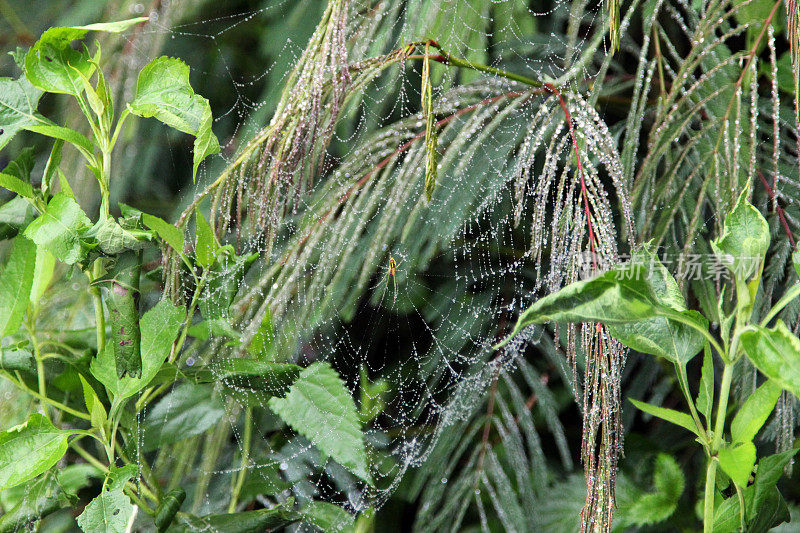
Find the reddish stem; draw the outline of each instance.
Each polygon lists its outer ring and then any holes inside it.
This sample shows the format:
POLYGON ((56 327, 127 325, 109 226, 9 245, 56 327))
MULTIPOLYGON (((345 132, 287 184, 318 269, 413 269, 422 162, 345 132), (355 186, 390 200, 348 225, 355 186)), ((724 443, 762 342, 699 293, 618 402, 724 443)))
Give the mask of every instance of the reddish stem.
POLYGON ((584 205, 586 213, 593 267, 595 272, 598 270, 594 241, 595 241, 593 228, 591 220, 591 212, 588 200, 588 191, 585 182, 583 169, 579 153, 577 138, 570 112, 562 95, 556 87, 549 83, 545 83, 544 87, 558 98, 559 102, 564 113, 566 122, 567 122, 572 141, 581 188, 581 193, 584 200, 584 205))

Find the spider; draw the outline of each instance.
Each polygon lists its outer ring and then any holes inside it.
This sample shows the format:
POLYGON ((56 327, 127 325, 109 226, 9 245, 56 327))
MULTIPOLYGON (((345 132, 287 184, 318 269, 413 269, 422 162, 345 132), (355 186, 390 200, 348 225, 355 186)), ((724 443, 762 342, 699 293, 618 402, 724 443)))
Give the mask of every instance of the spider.
POLYGON ((394 302, 396 302, 397 298, 397 282, 395 277, 397 269, 399 265, 394 258, 395 257, 390 256, 389 260, 388 269, 386 275, 386 283, 388 288, 390 280, 393 284, 394 302))

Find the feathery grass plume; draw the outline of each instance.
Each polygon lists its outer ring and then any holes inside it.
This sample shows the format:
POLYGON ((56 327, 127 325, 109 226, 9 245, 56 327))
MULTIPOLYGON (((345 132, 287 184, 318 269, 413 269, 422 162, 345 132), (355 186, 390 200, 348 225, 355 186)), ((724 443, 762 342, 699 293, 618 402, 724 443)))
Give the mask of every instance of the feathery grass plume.
MULTIPOLYGON (((519 221, 523 206, 529 195, 533 205, 531 252, 537 268, 537 287, 545 284, 550 293, 589 274, 596 274, 618 262, 617 242, 618 232, 614 223, 614 213, 601 179, 601 168, 610 176, 621 209, 625 236, 633 238, 633 221, 630 201, 619 155, 609 131, 592 106, 578 95, 563 96, 556 88, 548 86, 550 93, 529 126, 527 135, 520 149, 515 170, 515 221, 519 221), (536 168, 535 163, 540 146, 544 148, 543 164, 531 194, 525 192, 536 168), (550 256, 549 272, 542 273, 542 255, 548 244, 550 256)), ((612 338, 602 324, 567 325, 565 342, 568 360, 573 370, 573 391, 583 413, 583 432, 582 457, 587 485, 587 498, 582 515, 582 531, 610 531, 614 502, 614 491, 618 458, 622 450, 621 405, 621 374, 628 350, 612 338), (582 396, 578 392, 577 379, 578 342, 585 359, 582 396)))
POLYGON ((430 43, 426 43, 423 60, 422 75, 421 100, 422 113, 426 120, 425 141, 426 153, 425 176, 425 193, 426 201, 430 202, 434 190, 436 186, 437 174, 437 133, 435 127, 435 116, 433 111, 432 94, 432 87, 430 75, 430 43))
MULTIPOLYGON (((235 162, 225 170, 225 183, 218 188, 214 203, 219 209, 219 218, 215 221, 217 231, 224 232, 232 222, 238 225, 245 207, 234 200, 246 202, 249 221, 255 230, 265 232, 267 243, 271 241, 284 210, 288 207, 296 208, 299 196, 313 185, 313 175, 322 163, 337 118, 343 106, 352 82, 346 42, 348 26, 349 0, 330 0, 321 20, 302 55, 289 76, 277 108, 269 124, 249 142, 235 162)), ((215 208, 211 216, 218 214, 215 208)))

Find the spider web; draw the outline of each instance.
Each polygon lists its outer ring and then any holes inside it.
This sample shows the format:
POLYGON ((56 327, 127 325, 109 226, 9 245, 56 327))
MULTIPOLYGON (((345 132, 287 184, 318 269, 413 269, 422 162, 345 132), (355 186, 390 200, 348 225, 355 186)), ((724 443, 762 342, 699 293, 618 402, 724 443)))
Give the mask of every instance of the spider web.
MULTIPOLYGON (((246 471, 239 505, 272 507, 294 496, 299 502, 326 500, 354 514, 384 504, 411 469, 420 466, 453 426, 471 416, 499 371, 512 371, 534 332, 527 331, 501 353, 491 349, 545 286, 553 288, 577 276, 576 256, 588 251, 571 155, 574 139, 585 162, 598 214, 595 231, 605 228, 606 238, 617 233, 610 218, 604 219, 601 166, 613 173, 615 161, 592 148, 601 129, 579 101, 570 103, 580 138, 570 139, 558 100, 552 94, 471 70, 433 65, 434 109, 439 126, 438 180, 431 202, 424 199, 425 120, 420 111, 420 61, 403 60, 382 69, 344 107, 311 186, 277 217, 270 237, 245 224, 222 235, 241 255, 255 251, 261 255, 242 283, 228 318, 241 335, 250 337, 268 314, 275 334, 257 358, 307 366, 316 361, 330 361, 361 407, 369 391, 379 390, 380 413, 362 418, 373 488, 340 465, 324 457, 311 442, 280 423, 266 405, 271 396, 244 383, 229 384, 224 364, 243 355, 228 336, 215 334, 184 349, 183 369, 205 364, 216 375, 211 398, 197 398, 206 410, 192 423, 207 430, 184 442, 163 446, 153 464, 155 473, 188 490, 186 509, 197 515, 226 512, 228 494, 242 471, 246 471), (529 177, 542 174, 560 192, 549 197, 529 177), (570 231, 555 227, 554 206, 562 206, 558 220, 573 219, 570 231), (561 259, 542 260, 543 249, 563 251, 561 259), (252 435, 247 436, 243 421, 247 409, 252 411, 252 435)), ((573 66, 600 27, 602 6, 559 1, 537 10, 521 0, 438 0, 411 2, 353 0, 348 4, 346 22, 347 62, 354 63, 404 48, 408 43, 433 38, 451 54, 544 80, 589 78, 608 66, 593 60, 573 66)), ((222 153, 206 163, 195 188, 181 202, 188 205, 226 166, 233 164, 246 142, 267 122, 277 103, 274 87, 282 87, 307 44, 288 37, 270 44, 281 59, 255 75, 241 75, 226 60, 222 42, 269 19, 285 16, 287 25, 296 24, 315 2, 267 1, 263 8, 188 22, 172 23, 190 2, 164 0, 154 10, 132 3, 131 14, 149 13, 152 21, 141 34, 129 37, 129 73, 159 54, 160 46, 185 50, 200 42, 219 54, 221 67, 211 71, 193 65, 193 75, 232 89, 232 101, 212 101, 217 130, 226 129, 222 153)), ((148 427, 167 423, 187 408, 178 384, 139 418, 139 445, 148 449, 148 427)), ((607 240, 608 249, 599 251, 608 262, 616 257, 616 248, 607 240)), ((124 168, 140 154, 132 149, 118 164, 124 168)), ((569 380, 566 359, 559 371, 569 380)), ((179 161, 182 156, 170 148, 170 156, 179 161)))
MULTIPOLYGON (((234 452, 195 465, 206 491, 192 506, 197 515, 222 511, 227 503, 214 495, 225 491, 243 468, 247 470, 248 487, 274 488, 255 499, 265 507, 289 498, 330 501, 354 513, 383 505, 411 468, 420 466, 440 439, 448 439, 448 429, 472 413, 499 369, 511 369, 525 342, 520 339, 502 354, 491 350, 545 279, 531 268, 535 258, 528 229, 536 213, 532 194, 514 195, 514 180, 518 171, 517 152, 545 97, 515 83, 470 71, 433 67, 435 113, 441 122, 440 143, 447 147, 439 162, 439 177, 433 200, 427 204, 422 193, 425 147, 420 138, 425 122, 419 111, 419 72, 410 61, 383 70, 347 107, 327 149, 328 157, 309 191, 279 218, 272 243, 244 230, 237 236, 241 252, 259 252, 262 258, 241 286, 238 303, 267 305, 274 322, 274 346, 263 357, 306 366, 315 361, 330 361, 356 398, 364 398, 367 383, 386 382, 381 413, 364 421, 365 438, 376 488, 369 487, 333 460, 326 460, 308 440, 285 427, 270 430, 271 412, 256 409, 253 443, 245 444, 241 413, 254 402, 265 407, 270 396, 254 392, 248 404, 224 386, 216 389, 228 420, 215 435, 236 442, 234 452), (354 188, 360 189, 334 208, 341 211, 319 223, 332 210, 330 197, 342 197, 354 188), (250 458, 240 463, 245 445, 250 458), (398 265, 390 271, 390 258, 398 265)), ((545 42, 510 18, 503 28, 493 27, 493 15, 504 9, 540 24, 568 24, 571 5, 562 1, 539 13, 520 2, 482 2, 454 0, 434 2, 352 2, 348 10, 346 34, 353 42, 347 61, 355 62, 400 48, 410 42, 431 36, 453 54, 523 72, 543 80, 561 77, 587 42, 580 35, 571 44, 554 35, 545 42)), ((218 81, 232 85, 237 99, 218 115, 218 120, 237 119, 230 147, 250 137, 257 127, 247 119, 268 104, 245 95, 266 80, 282 85, 289 74, 268 66, 262 75, 241 80, 227 68, 218 81)), ((217 41, 288 5, 281 1, 260 10, 157 29, 173 39, 217 41), (207 34, 207 26, 222 28, 207 34)), ((226 349, 214 335, 196 356, 214 369, 241 352, 226 349)), ((169 394, 141 423, 146 427, 154 415, 172 417, 169 394)), ((244 331, 260 320, 261 315, 247 312, 230 318, 244 331)), ((305 43, 284 42, 280 53, 298 59, 305 43)), ((579 15, 583 24, 591 25, 596 14, 579 15)), ((552 153, 569 154, 570 146, 563 143, 552 153)), ((168 448, 163 452, 177 462, 182 458, 168 448)))

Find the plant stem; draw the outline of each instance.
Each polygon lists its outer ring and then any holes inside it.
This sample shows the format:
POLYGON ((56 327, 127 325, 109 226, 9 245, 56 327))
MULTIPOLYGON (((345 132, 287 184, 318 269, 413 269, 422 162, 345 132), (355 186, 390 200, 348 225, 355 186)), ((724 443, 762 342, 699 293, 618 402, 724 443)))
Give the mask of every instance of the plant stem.
POLYGON ((717 415, 712 446, 712 454, 716 455, 721 445, 727 411, 727 407, 732 380, 733 372, 733 363, 725 362, 717 410, 717 415))
POLYGON ((228 513, 234 513, 236 510, 237 501, 247 474, 247 468, 250 462, 249 456, 251 443, 252 429, 252 410, 249 406, 245 411, 244 419, 243 438, 240 467, 236 477, 228 510, 228 513))
POLYGON ((691 397, 690 391, 688 385, 688 380, 685 365, 677 364, 676 362, 676 372, 678 379, 680 388, 689 406, 692 417, 694 420, 700 434, 707 443, 708 441, 708 435, 696 409, 694 402, 691 397))
POLYGON ((46 408, 47 398, 45 371, 42 357, 40 351, 40 345, 37 340, 36 335, 35 322, 35 318, 32 318, 29 323, 24 324, 27 330, 34 350, 34 358, 36 363, 39 400, 45 403, 42 406, 42 410, 45 417, 50 418, 46 408))
POLYGON ((447 64, 462 68, 466 68, 503 77, 510 80, 515 81, 538 88, 544 87, 544 83, 534 79, 490 66, 474 63, 467 60, 456 57, 443 50, 436 41, 430 41, 430 45, 436 47, 441 54, 441 58, 433 57, 431 58, 447 64))
POLYGON ((23 381, 14 379, 8 376, 9 380, 15 385, 23 391, 33 396, 39 400, 45 402, 58 409, 74 416, 88 421, 91 420, 90 415, 76 410, 66 405, 42 395, 26 386, 23 381))
POLYGON ((709 460, 707 471, 705 487, 704 508, 704 533, 713 533, 714 518, 715 477, 717 465, 717 458, 712 456, 709 460))
MULTIPOLYGON (((98 355, 104 349, 106 337, 105 330, 105 317, 101 292, 99 287, 94 286, 90 288, 94 306, 96 326, 97 350, 98 355)), ((102 263, 99 257, 94 263, 92 272, 89 277, 91 283, 102 275, 102 263)))

